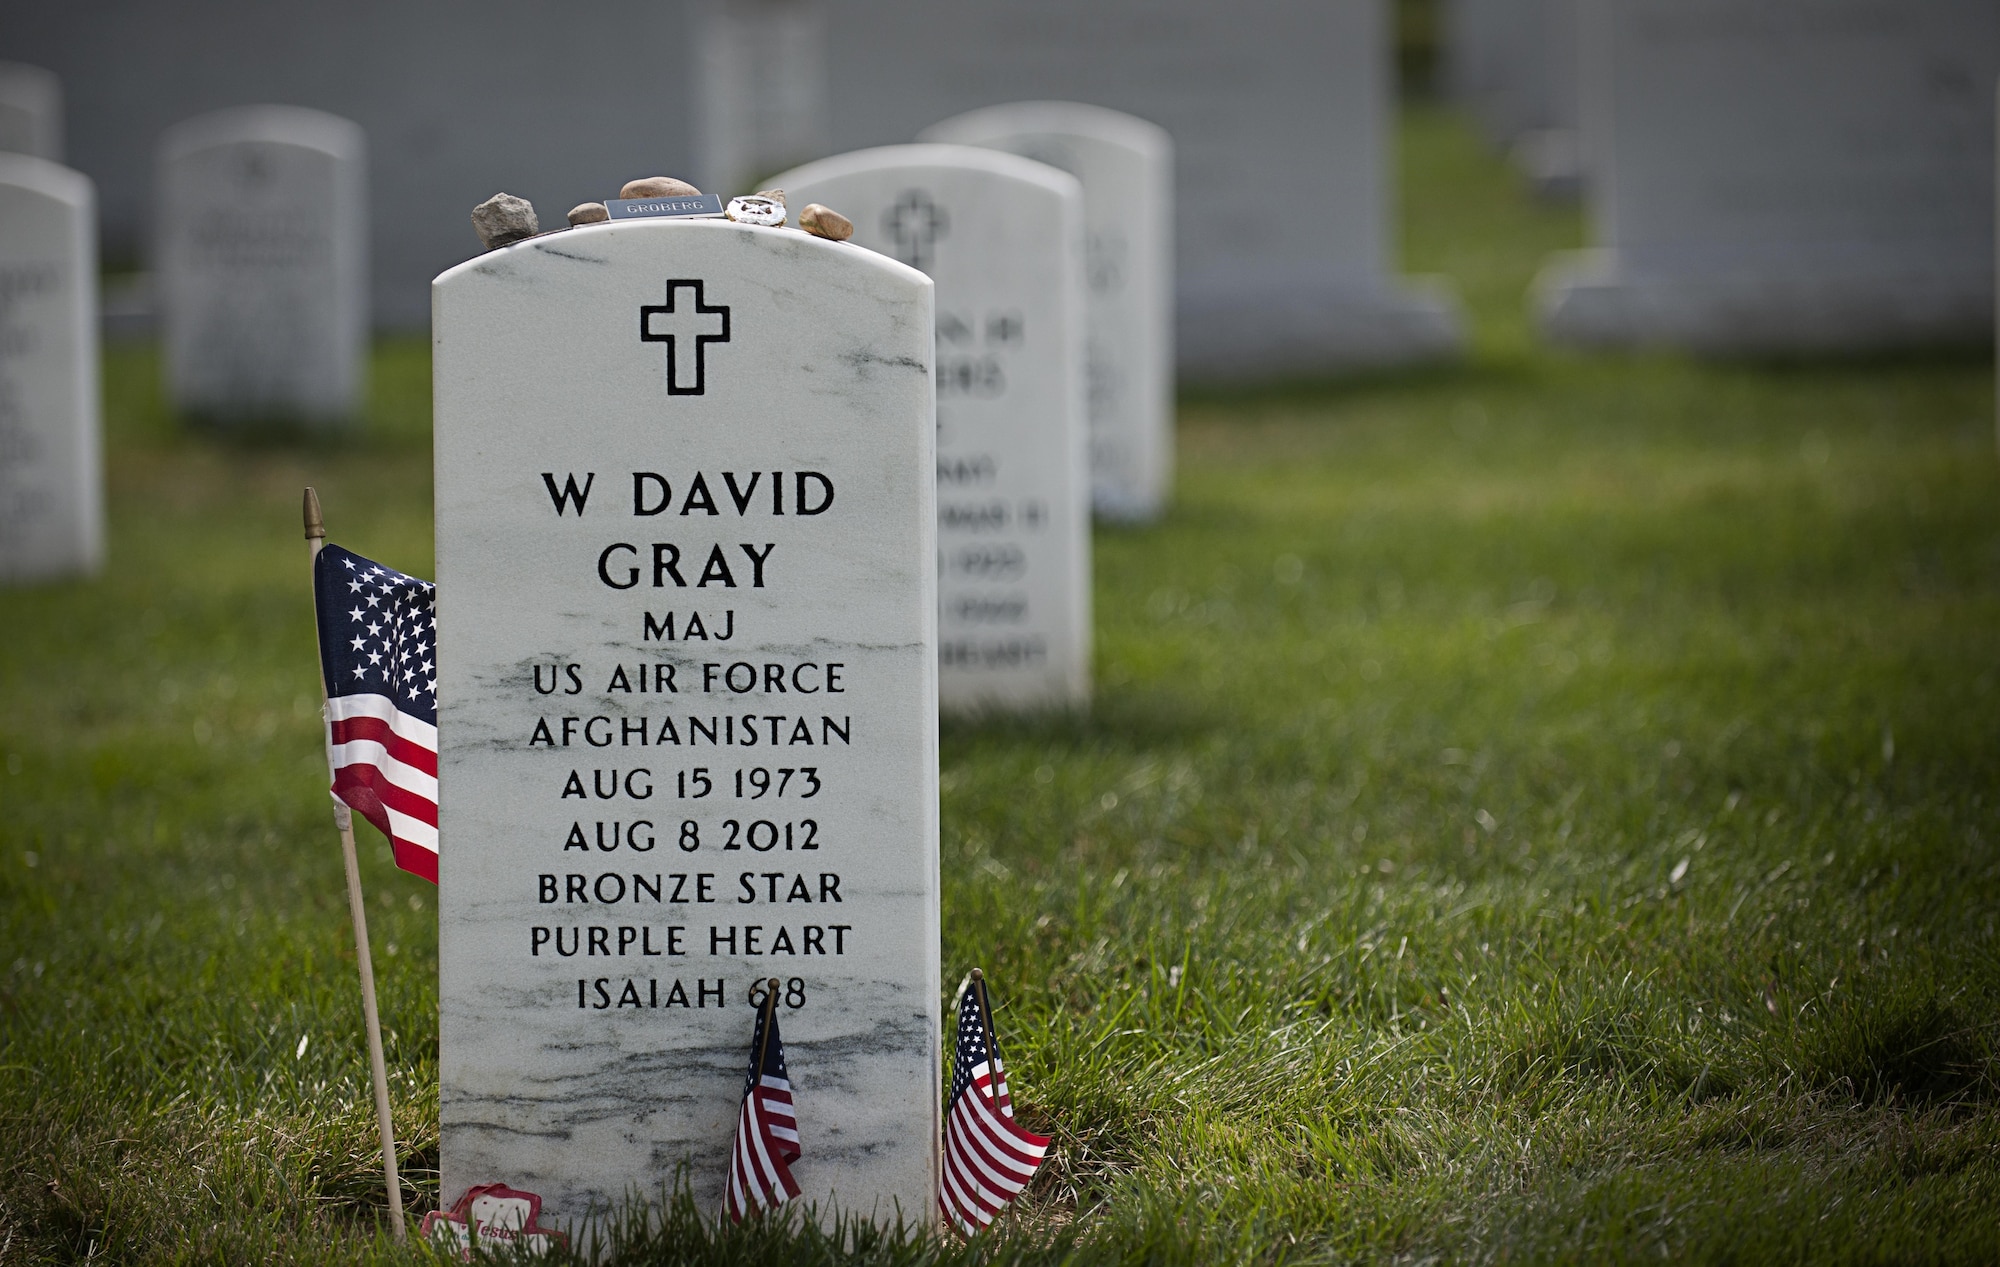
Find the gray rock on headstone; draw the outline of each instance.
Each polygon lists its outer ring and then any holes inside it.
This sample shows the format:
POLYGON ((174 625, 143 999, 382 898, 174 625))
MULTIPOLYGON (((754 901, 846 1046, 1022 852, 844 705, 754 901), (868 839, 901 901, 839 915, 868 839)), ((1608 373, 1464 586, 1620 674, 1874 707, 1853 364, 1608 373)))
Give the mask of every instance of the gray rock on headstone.
POLYGON ((687 1179, 704 1212, 719 1209, 753 1031, 752 984, 779 977, 782 1033, 803 1153, 792 1174, 821 1214, 928 1221, 936 1208, 941 1097, 933 286, 922 274, 854 245, 724 220, 619 219, 506 245, 449 270, 434 282, 440 836, 439 1042, 442 1188, 453 1197, 496 1176, 541 1195, 551 1224, 687 1179))
POLYGON ((919 140, 976 145, 1016 153, 1076 175, 1085 197, 1089 417, 1092 500, 1097 514, 1115 520, 1149 520, 1160 515, 1172 491, 1174 442, 1172 142, 1164 130, 1141 119, 1099 107, 1063 102, 1022 102, 974 111, 926 128, 919 140))
POLYGON ((493 249, 536 235, 540 229, 538 216, 531 202, 501 191, 479 204, 471 211, 471 220, 476 234, 487 249, 493 249))
POLYGON ((1584 7, 1584 125, 1591 165, 1589 200, 1596 245, 1552 260, 1536 280, 1534 302, 1550 338, 1584 346, 1671 344, 1714 353, 1762 353, 1874 348, 1980 340, 1994 321, 1995 124, 1990 93, 2000 70, 2000 6, 1981 0, 1602 0, 1584 7))
POLYGON ((853 241, 928 273, 936 281, 937 459, 940 699, 951 710, 1040 709, 1087 704, 1090 688, 1091 580, 1083 193, 1075 178, 1044 164, 993 150, 957 145, 888 146, 822 160, 774 178, 798 202, 824 204, 854 221, 853 241))
POLYGON ((251 106, 207 114, 170 127, 159 142, 157 266, 169 400, 183 412, 228 423, 278 421, 336 428, 356 420, 365 390, 367 345, 367 242, 364 136, 356 124, 322 112, 287 106, 251 106))
POLYGON ((1402 278, 1395 273, 1394 90, 1387 0, 1316 3, 1281 0, 1218 4, 1203 0, 1018 0, 1002 5, 961 0, 827 0, 833 145, 845 150, 903 141, 936 121, 981 107, 1029 98, 1094 103, 1149 120, 1167 130, 1175 143, 1176 355, 1182 379, 1247 380, 1452 357, 1464 344, 1464 318, 1450 288, 1440 281, 1402 278))
POLYGON ((22 153, 58 162, 63 160, 63 127, 61 85, 56 74, 42 68, 11 62, 0 62, 0 152, 22 153))
POLYGON ((31 581, 91 572, 101 564, 103 549, 102 474, 94 189, 87 176, 28 154, 0 153, 0 582, 31 581))

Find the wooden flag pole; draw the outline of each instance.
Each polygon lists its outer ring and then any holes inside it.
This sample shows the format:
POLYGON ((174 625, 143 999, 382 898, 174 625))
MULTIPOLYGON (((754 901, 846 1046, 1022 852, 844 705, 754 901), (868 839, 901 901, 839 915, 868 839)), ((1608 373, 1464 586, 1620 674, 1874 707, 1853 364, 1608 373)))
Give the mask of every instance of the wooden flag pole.
MULTIPOLYGON (((334 818, 342 843, 348 899, 354 931, 377 1118, 381 1142, 392 1234, 400 1241, 406 1233, 374 979, 351 811, 346 804, 336 798, 334 802, 334 818)), ((311 559, 315 562, 324 544, 325 533, 319 501, 315 490, 309 487, 304 490, 303 508, 304 528, 311 559)), ((332 763, 330 727, 327 736, 330 775, 332 763)), ((326 706, 325 684, 323 680, 323 713, 326 706)))

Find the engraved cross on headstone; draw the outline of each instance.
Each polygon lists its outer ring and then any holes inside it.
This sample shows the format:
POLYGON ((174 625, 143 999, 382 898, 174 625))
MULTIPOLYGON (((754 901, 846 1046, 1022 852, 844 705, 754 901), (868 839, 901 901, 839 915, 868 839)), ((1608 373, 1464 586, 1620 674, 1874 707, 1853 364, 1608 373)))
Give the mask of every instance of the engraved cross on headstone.
POLYGON ((896 241, 896 258, 922 272, 930 266, 932 249, 936 241, 948 233, 949 217, 945 210, 937 206, 924 190, 914 189, 904 192, 884 213, 884 230, 896 241))
POLYGON ((672 279, 667 282, 666 303, 640 306, 640 340, 666 343, 668 394, 673 395, 697 395, 705 393, 706 349, 710 343, 724 343, 730 340, 730 306, 705 303, 704 283, 701 279, 672 279), (684 336, 692 341, 693 356, 680 356, 684 336), (684 292, 688 292, 685 303, 680 300, 684 292))

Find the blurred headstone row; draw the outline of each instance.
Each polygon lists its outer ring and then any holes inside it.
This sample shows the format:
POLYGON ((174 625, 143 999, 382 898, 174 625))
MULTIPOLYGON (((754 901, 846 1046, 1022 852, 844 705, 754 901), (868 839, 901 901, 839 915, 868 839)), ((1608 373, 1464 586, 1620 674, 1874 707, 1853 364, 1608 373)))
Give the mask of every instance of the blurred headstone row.
POLYGON ((1973 342, 1988 336, 1994 321, 1995 90, 2000 74, 2000 5, 1988 0, 1446 0, 1446 84, 1544 193, 1582 192, 1588 215, 1590 248, 1551 261, 1536 282, 1531 300, 1542 329, 1554 341, 1589 346, 1668 344, 1713 353, 1823 352, 1973 342))
MULTIPOLYGON (((682 171, 724 196, 761 187, 787 167, 839 185, 861 242, 940 273, 939 356, 965 368, 964 393, 940 375, 943 426, 994 406, 978 394, 1009 371, 1008 311, 1055 301, 1059 288, 986 302, 1040 265, 1006 266, 1010 222, 908 201, 981 168, 957 146, 1002 150, 1073 177, 1080 307, 1039 316, 1036 330, 1072 323, 1046 409, 1087 419, 1080 490, 1038 485, 1050 523, 1071 503, 1136 520, 1158 513, 1170 483, 1173 380, 1258 380, 1452 357, 1463 348, 1465 319, 1447 282, 1399 275, 1395 261, 1395 88, 1387 1, 1255 0, 1239 7, 1171 0, 973 4, 963 0, 611 0, 555 21, 523 0, 494 0, 475 25, 438 11, 379 2, 305 9, 193 1, 121 12, 115 26, 77 6, 17 6, 0 14, 0 53, 41 63, 0 67, 0 575, 21 578, 89 568, 101 549, 96 393, 102 245, 108 329, 157 328, 169 401, 190 418, 335 426, 355 418, 365 387, 367 331, 425 328, 430 280, 471 249, 465 211, 500 187, 554 208, 604 196, 633 172, 682 171), (841 176, 814 160, 872 150, 878 177, 841 176), (954 152, 879 151, 921 139, 954 152)), ((1539 192, 1585 199, 1591 245, 1547 263, 1528 298, 1547 337, 1584 346, 1671 344, 1712 352, 1829 351, 1976 341, 1994 325, 1994 83, 2000 75, 2000 7, 1989 0, 1443 0, 1445 83, 1539 192)), ((1065 431, 1007 461, 1017 471, 1071 443, 1065 431)), ((1079 569, 1050 562, 1043 580, 1074 596, 1079 569)), ((1041 651, 1053 679, 1065 679, 1064 633, 1041 651)), ((1067 226, 1038 249, 1070 250, 1067 226)))

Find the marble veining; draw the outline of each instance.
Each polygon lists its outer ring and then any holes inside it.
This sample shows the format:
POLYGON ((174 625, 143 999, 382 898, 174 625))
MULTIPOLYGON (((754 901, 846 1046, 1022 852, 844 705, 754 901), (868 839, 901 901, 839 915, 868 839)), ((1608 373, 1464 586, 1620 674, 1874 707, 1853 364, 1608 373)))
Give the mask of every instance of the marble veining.
POLYGON ((505 1180, 542 1193, 553 1220, 575 1219, 686 1176, 698 1199, 717 1207, 753 1023, 752 982, 781 978, 781 1024, 806 1147, 795 1173, 815 1208, 875 1213, 934 1209, 940 1086, 937 900, 935 523, 930 281, 876 254, 788 231, 717 222, 619 221, 508 246, 441 276, 434 289, 441 733, 440 1040, 443 1183, 449 1197, 478 1181, 505 1180), (723 496, 719 472, 823 476, 837 494, 818 514, 723 496), (731 639, 668 643, 645 623, 668 613, 733 611, 731 639), (678 501, 670 513, 638 513, 632 472, 659 472, 678 501), (614 668, 671 667, 673 688, 641 693, 620 687, 614 668), (593 484, 583 505, 553 502, 543 476, 593 484), (715 512, 677 504, 697 470, 713 485, 715 512), (740 564, 729 580, 705 570, 712 549, 740 564), (744 546, 763 552, 759 587, 742 563, 744 546), (636 561, 627 587, 607 555, 636 561), (779 899, 770 872, 802 882, 779 899))

